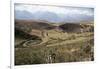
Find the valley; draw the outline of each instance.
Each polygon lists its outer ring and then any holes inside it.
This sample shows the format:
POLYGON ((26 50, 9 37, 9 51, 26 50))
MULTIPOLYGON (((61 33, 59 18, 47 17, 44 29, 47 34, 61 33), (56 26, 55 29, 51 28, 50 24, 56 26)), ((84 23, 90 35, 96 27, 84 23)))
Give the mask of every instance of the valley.
POLYGON ((34 64, 40 64, 57 63, 72 62, 89 61, 93 61, 94 59, 93 55, 94 53, 94 27, 93 23, 85 23, 87 24, 79 23, 75 23, 77 24, 71 23, 62 23, 58 25, 55 24, 57 23, 51 23, 31 21, 20 20, 16 20, 15 23, 15 65, 19 65, 34 64))

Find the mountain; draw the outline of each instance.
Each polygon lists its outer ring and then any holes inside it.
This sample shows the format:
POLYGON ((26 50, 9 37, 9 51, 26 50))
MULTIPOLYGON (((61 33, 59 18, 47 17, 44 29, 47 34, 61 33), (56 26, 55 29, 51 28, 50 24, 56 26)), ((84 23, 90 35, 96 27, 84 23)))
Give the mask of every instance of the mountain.
POLYGON ((59 26, 63 31, 68 33, 69 31, 69 33, 72 32, 78 33, 83 32, 93 32, 94 31, 94 27, 93 23, 67 23, 63 24, 59 26))
POLYGON ((45 20, 51 22, 59 22, 61 20, 59 16, 55 13, 50 12, 46 11, 41 12, 39 11, 37 12, 35 12, 34 15, 34 19, 41 20, 45 20))
POLYGON ((35 29, 42 30, 47 29, 48 30, 53 28, 56 27, 52 25, 45 22, 38 21, 30 20, 15 20, 15 28, 24 29, 30 28, 31 29, 35 29))
POLYGON ((89 21, 87 22, 92 21, 94 20, 93 16, 82 14, 71 13, 67 14, 59 14, 61 13, 58 14, 53 12, 47 11, 40 11, 42 10, 34 12, 30 12, 25 10, 21 11, 22 10, 15 10, 15 19, 21 19, 28 20, 32 19, 37 20, 43 20, 47 21, 51 23, 52 22, 56 23, 67 22, 73 22, 74 23, 84 21, 89 21))
POLYGON ((16 10, 15 13, 15 19, 22 19, 26 20, 24 19, 28 20, 32 19, 37 20, 45 20, 51 22, 59 22, 61 20, 59 16, 56 14, 51 12, 45 11, 41 11, 43 12, 38 11, 33 13, 26 11, 22 11, 16 10))
POLYGON ((31 13, 27 11, 22 11, 16 10, 15 13, 15 19, 32 19, 33 17, 32 13, 31 13))
POLYGON ((61 28, 66 32, 80 32, 81 31, 81 27, 79 23, 66 23, 59 26, 61 28))

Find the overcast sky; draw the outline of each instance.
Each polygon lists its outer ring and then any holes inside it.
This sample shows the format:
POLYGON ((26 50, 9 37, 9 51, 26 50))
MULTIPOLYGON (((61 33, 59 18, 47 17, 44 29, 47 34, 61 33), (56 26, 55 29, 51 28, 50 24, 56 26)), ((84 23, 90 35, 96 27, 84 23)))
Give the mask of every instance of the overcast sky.
POLYGON ((33 5, 19 4, 15 4, 15 19, 26 19, 30 20, 28 19, 39 20, 43 20, 53 22, 57 22, 55 23, 60 22, 80 22, 85 21, 83 22, 89 21, 87 22, 92 21, 94 20, 94 9, 92 8, 85 8, 79 7, 81 8, 77 7, 65 7, 53 6, 49 6, 37 5, 33 5))

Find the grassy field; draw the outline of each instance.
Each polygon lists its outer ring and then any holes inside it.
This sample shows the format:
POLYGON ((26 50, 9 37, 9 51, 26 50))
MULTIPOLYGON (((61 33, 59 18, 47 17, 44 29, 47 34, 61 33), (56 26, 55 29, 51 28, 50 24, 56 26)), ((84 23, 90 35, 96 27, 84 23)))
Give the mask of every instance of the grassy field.
POLYGON ((94 33, 92 32, 75 33, 70 33, 54 30, 47 30, 48 36, 47 34, 44 38, 43 37, 41 42, 39 39, 37 39, 33 40, 20 38, 21 37, 15 37, 15 65, 19 65, 36 64, 41 64, 54 63, 71 62, 89 61, 93 61, 94 59, 93 55, 94 53, 93 48, 94 50, 94 33))

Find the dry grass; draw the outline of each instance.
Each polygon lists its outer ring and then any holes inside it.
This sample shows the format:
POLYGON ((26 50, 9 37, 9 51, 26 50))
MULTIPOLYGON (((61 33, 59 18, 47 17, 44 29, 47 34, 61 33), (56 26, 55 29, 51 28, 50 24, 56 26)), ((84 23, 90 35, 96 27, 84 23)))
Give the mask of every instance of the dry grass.
MULTIPOLYGON (((39 44, 29 46, 29 47, 20 48, 20 47, 21 46, 21 47, 24 45, 21 45, 19 46, 19 47, 15 48, 15 64, 18 65, 33 64, 39 64, 54 63, 69 62, 84 61, 90 61, 94 59, 93 56, 93 49, 92 51, 94 44, 93 42, 94 38, 94 33, 92 32, 77 33, 66 33, 65 31, 65 33, 61 31, 53 30, 47 30, 49 31, 45 31, 49 34, 43 38, 41 39, 44 41, 39 44)), ((18 42, 18 43, 20 42, 19 39, 16 38, 16 42, 14 43, 18 42)))

